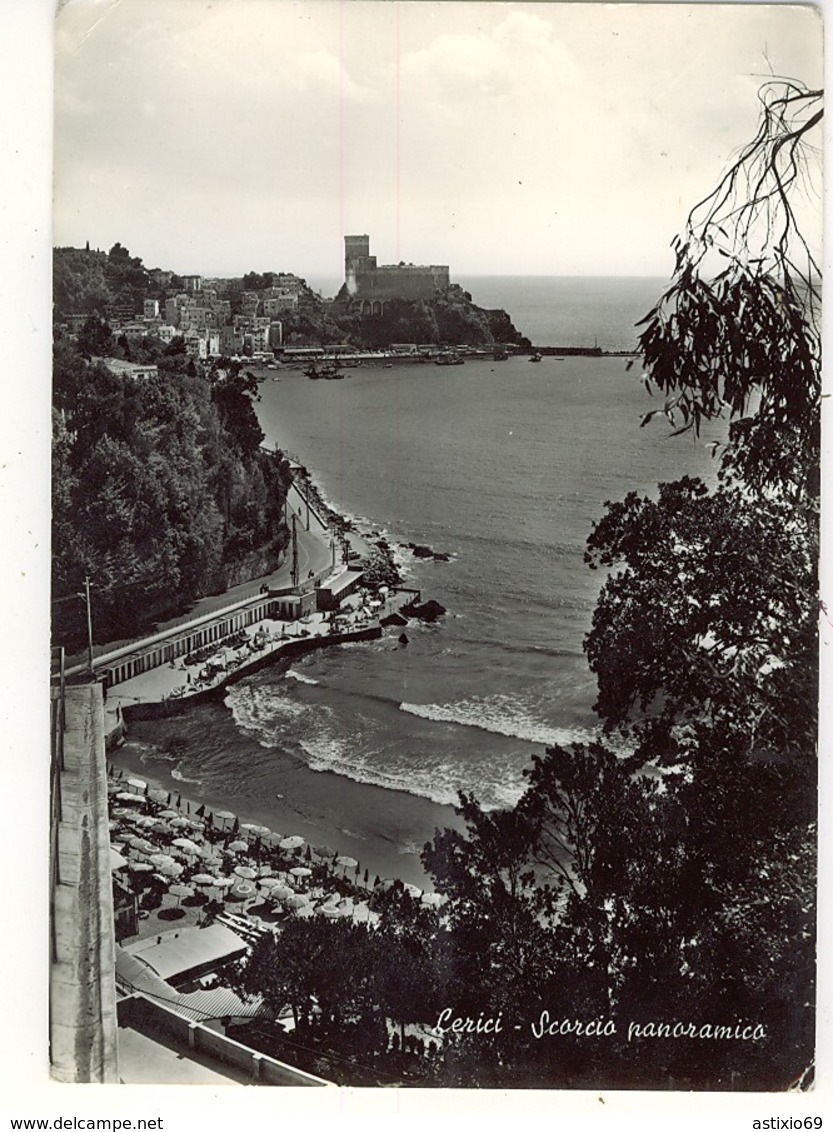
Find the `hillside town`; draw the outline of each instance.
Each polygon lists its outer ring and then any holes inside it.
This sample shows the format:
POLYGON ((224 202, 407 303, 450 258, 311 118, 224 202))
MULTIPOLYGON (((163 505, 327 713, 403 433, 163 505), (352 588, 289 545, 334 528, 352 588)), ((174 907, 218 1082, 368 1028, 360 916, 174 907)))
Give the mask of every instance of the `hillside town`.
POLYGON ((480 309, 460 286, 451 282, 448 265, 380 264, 370 253, 369 235, 344 237, 344 283, 335 298, 322 298, 300 275, 284 271, 249 272, 241 277, 212 277, 147 267, 118 242, 106 252, 89 248, 56 248, 54 307, 55 333, 79 340, 86 356, 106 356, 112 371, 140 377, 152 375, 154 357, 166 350, 181 352, 196 362, 224 357, 271 364, 277 358, 306 361, 313 350, 341 357, 379 349, 401 355, 432 357, 450 348, 488 349, 527 348, 530 343, 518 333, 506 311, 480 309))

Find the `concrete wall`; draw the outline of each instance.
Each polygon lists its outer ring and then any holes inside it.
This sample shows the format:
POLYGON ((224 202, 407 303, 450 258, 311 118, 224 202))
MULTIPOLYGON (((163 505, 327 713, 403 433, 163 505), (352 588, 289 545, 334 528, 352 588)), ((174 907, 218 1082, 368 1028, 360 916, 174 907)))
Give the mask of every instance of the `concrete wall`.
POLYGON ((52 949, 50 972, 50 1060, 52 1076, 61 1081, 75 1083, 116 1083, 118 1079, 116 1027, 115 954, 110 860, 102 687, 96 682, 65 689, 65 724, 60 764, 57 768, 59 799, 56 804, 53 782, 53 844, 58 858, 53 862, 51 891, 52 949))
POLYGON ((120 1011, 124 1021, 135 1029, 146 1034, 160 1032, 172 1037, 182 1046, 183 1056, 187 1057, 189 1050, 243 1070, 250 1076, 253 1083, 301 1087, 316 1087, 333 1086, 333 1082, 312 1075, 250 1048, 203 1023, 191 1021, 173 1009, 138 994, 123 1002, 120 1011))

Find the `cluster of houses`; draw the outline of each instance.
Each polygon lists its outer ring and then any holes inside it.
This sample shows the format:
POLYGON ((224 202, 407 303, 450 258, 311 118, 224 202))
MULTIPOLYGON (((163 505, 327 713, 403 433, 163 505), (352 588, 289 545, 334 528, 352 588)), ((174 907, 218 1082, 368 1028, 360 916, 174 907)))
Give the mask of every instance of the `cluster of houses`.
MULTIPOLYGON (((172 297, 161 299, 145 298, 142 313, 121 312, 109 318, 110 329, 117 338, 124 337, 129 344, 153 336, 168 346, 177 337, 183 338, 187 354, 196 359, 241 355, 254 356, 273 353, 283 343, 283 325, 280 316, 297 310, 304 280, 292 274, 275 274, 271 286, 263 290, 242 290, 233 314, 231 300, 227 298, 230 280, 204 278, 198 275, 182 276, 183 290, 172 297)), ((70 330, 77 332, 86 320, 86 315, 70 316, 70 330)), ((164 290, 166 280, 159 278, 160 287, 164 290)))

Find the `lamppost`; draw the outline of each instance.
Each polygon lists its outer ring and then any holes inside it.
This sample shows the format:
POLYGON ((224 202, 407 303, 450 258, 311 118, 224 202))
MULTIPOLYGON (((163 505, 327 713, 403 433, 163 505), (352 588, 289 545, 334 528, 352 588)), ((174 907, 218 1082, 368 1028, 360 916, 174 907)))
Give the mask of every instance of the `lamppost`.
POLYGON ((93 635, 91 609, 90 587, 91 585, 89 576, 85 576, 84 583, 84 592, 77 595, 85 601, 86 609, 87 629, 88 643, 87 647, 88 659, 88 671, 91 676, 95 675, 93 660, 93 635))

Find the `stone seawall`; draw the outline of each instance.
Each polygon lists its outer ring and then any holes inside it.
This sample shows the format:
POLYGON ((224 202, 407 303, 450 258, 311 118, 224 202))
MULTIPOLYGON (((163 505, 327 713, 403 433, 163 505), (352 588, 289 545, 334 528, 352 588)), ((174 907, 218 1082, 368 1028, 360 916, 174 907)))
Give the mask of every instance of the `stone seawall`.
POLYGON ((242 679, 282 660, 305 654, 315 650, 345 643, 378 639, 384 634, 380 625, 335 635, 317 636, 283 642, 263 655, 252 658, 208 688, 194 692, 188 695, 163 701, 125 704, 122 709, 123 722, 165 718, 182 714, 193 704, 207 702, 221 698, 226 688, 242 679))

